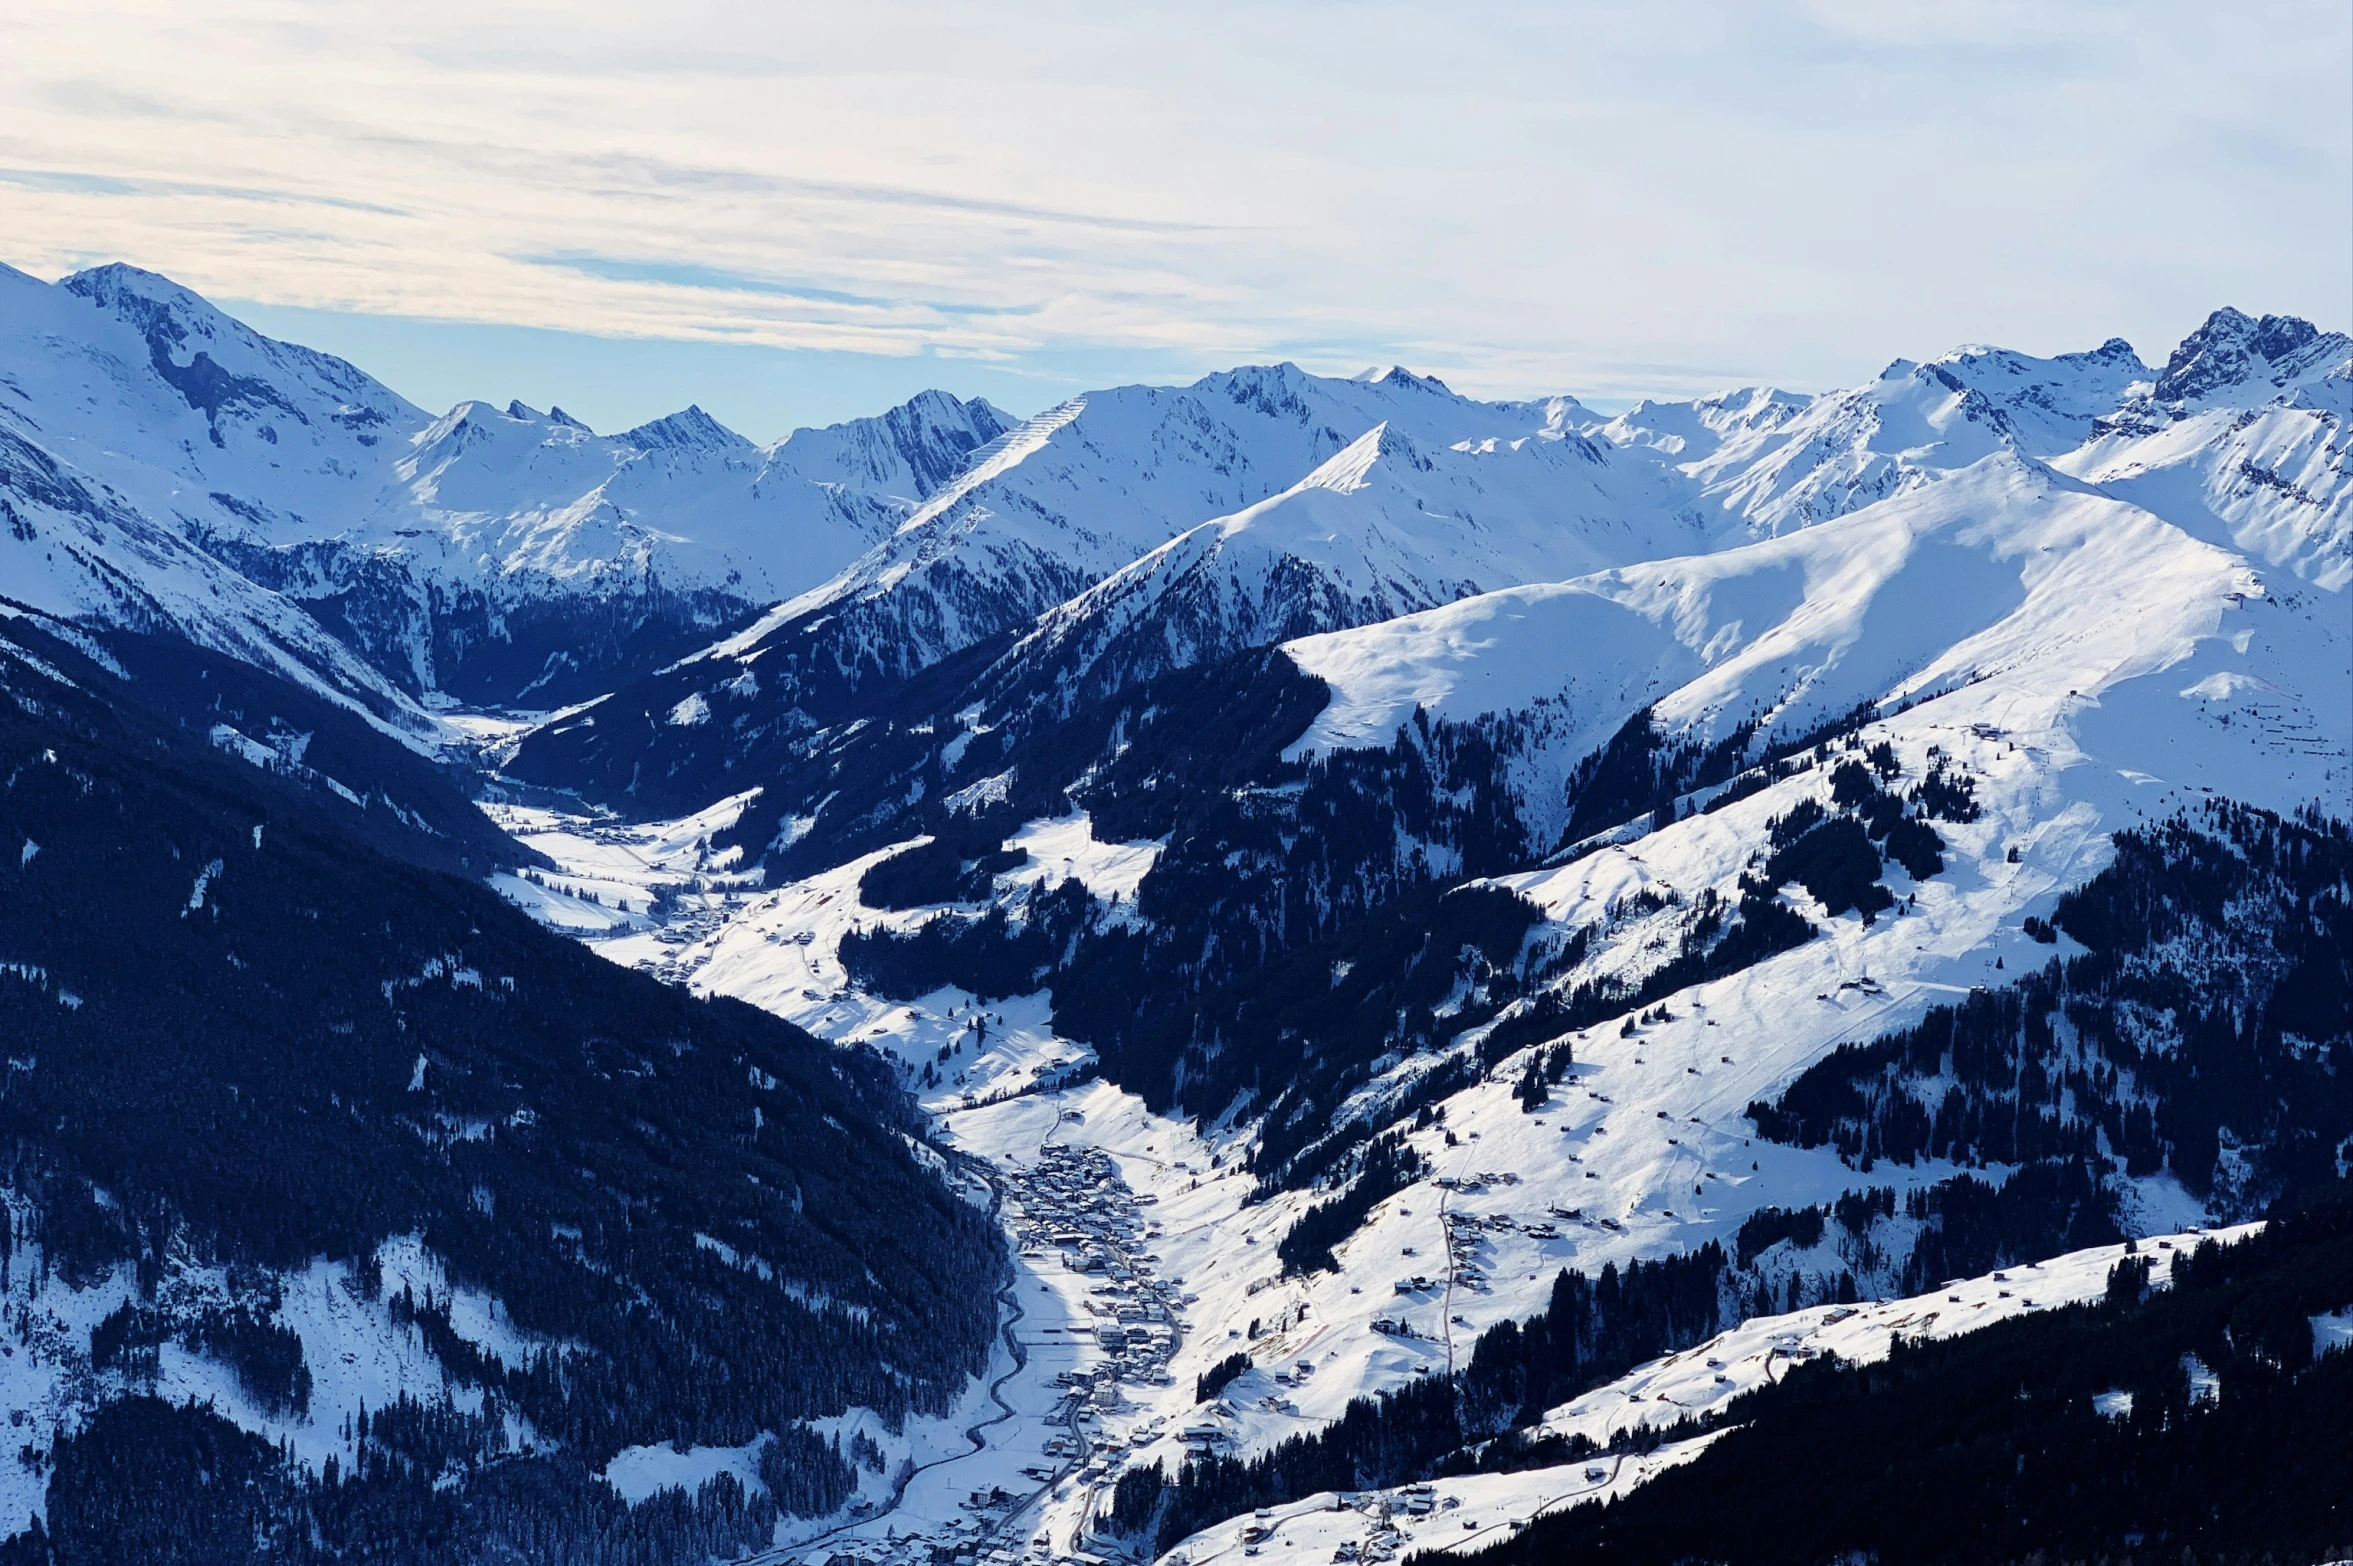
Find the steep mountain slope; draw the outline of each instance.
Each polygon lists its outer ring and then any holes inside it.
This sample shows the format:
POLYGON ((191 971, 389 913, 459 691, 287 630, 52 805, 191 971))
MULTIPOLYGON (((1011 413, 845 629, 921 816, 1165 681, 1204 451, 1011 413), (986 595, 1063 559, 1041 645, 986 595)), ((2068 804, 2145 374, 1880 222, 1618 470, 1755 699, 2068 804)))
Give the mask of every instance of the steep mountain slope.
MULTIPOLYGON (((1566 706, 1586 674, 1584 649, 1676 648, 1688 682, 1658 694, 1654 713, 1663 733, 1705 746, 1752 722, 1759 741, 1806 731, 1861 706, 1900 706, 1978 685, 2092 702, 2105 687, 2167 668, 2205 646, 2218 665, 2182 682, 2193 689, 2151 722, 2221 724, 2216 701, 2262 704, 2281 733, 2311 731, 2330 757, 2344 742, 2335 675, 2346 640, 2325 596, 2290 588, 2284 601, 2269 598, 2248 563, 2147 511, 2003 452, 1936 484, 1838 520, 1740 549, 1630 567, 1552 587, 1517 589, 1365 629, 1303 640, 1286 651, 1335 690, 1305 745, 1387 737, 1418 708, 1455 723, 1545 702, 1566 706), (2259 605, 2246 646, 2212 647, 2212 616, 2243 601, 2259 605)), ((2196 778, 2288 807, 2341 778, 2286 757, 2196 778)), ((2114 760, 2157 776, 2166 736, 2143 734, 2141 754, 2114 760)), ((2176 766, 2225 766, 2224 756, 2199 745, 2176 766)), ((2001 719, 2006 703, 1983 690, 1966 698, 2001 719)), ((1574 758, 1596 743, 1590 722, 1566 747, 1574 758)), ((1623 700, 1593 720, 1612 727, 1632 710, 1623 700)))
MULTIPOLYGON (((1001 1253, 982 1213, 949 1185, 910 1108, 878 1065, 734 1002, 707 1003, 614 967, 525 920, 479 884, 383 858, 352 834, 343 801, 131 706, 105 669, 19 616, 0 645, 0 831, 9 843, 0 942, 11 1060, 1 1110, 11 1147, 0 1252, 12 1347, 0 1380, 27 1438, 0 1468, 7 1530, 43 1509, 44 1477, 81 1453, 72 1506, 124 1526, 150 1504, 124 1476, 253 1446, 255 1504, 312 1507, 335 1552, 469 1560, 568 1533, 592 1540, 631 1525, 598 1471, 634 1446, 814 1442, 798 1463, 835 1508, 857 1479, 806 1423, 866 1408, 888 1423, 948 1412, 990 1351, 1001 1253), (146 1396, 211 1407, 167 1419, 146 1396)), ((727 1527, 658 1543, 657 1560, 765 1542, 791 1492, 781 1475, 753 1507, 740 1486, 703 1495, 727 1527)))
MULTIPOLYGON (((2325 1183, 2259 1233, 2117 1257, 2103 1300, 2022 1316, 1939 1342, 1926 1333, 1866 1347, 1854 1362, 1823 1354, 1732 1403, 1715 1422, 1723 1434, 1612 1503, 1560 1509, 1523 1534, 1457 1557, 1481 1561, 1662 1562, 1731 1556, 1768 1563, 1814 1561, 1859 1552, 1890 1562, 1981 1562, 2133 1554, 2238 1561, 2334 1557, 2353 1533, 2342 1472, 2353 1456, 2353 1422, 2345 1414, 2353 1357, 2325 1338, 2353 1295, 2353 1211, 2342 1179, 2325 1183), (1821 1487, 1792 1485, 1793 1469, 1821 1487)), ((1918 1302, 1930 1317, 1964 1303, 1957 1294, 1918 1302)))
POLYGON ((1582 411, 1570 398, 1532 403, 1480 403, 1398 368, 1376 378, 1332 381, 1285 364, 1214 374, 1187 388, 1124 387, 1082 397, 1031 420, 934 497, 883 547, 805 599, 784 605, 722 650, 736 655, 830 605, 837 612, 925 588, 931 605, 899 610, 900 621, 922 639, 890 654, 910 669, 1033 616, 1197 523, 1233 513, 1284 490, 1379 424, 1428 447, 1559 432, 1582 411))
POLYGON ((929 393, 879 418, 795 434, 764 450, 693 408, 613 437, 599 437, 561 414, 465 403, 415 433, 357 524, 322 538, 302 526, 226 527, 212 541, 250 571, 313 604, 404 682, 465 700, 546 704, 584 697, 694 647, 758 607, 807 589, 885 535, 972 450, 1001 434, 1006 421, 987 405, 929 393), (376 581, 397 560, 405 597, 376 581))
POLYGON ((1384 422, 1277 496, 1182 534, 1046 613, 1004 659, 1033 687, 1052 682, 1062 703, 1083 700, 1086 686, 1107 693, 1165 671, 1303 635, 1388 620, 1479 592, 1659 553, 1677 543, 1671 525, 1654 521, 1657 496, 1611 492, 1641 489, 1652 475, 1618 473, 1602 448, 1575 436, 1544 435, 1427 449, 1384 422))
POLYGON ((2349 421, 2353 421, 2353 339, 2286 317, 2252 319, 2234 310, 2219 311, 2173 353, 2163 374, 2100 421, 2084 445, 2053 460, 2057 467, 2158 512, 2203 537, 2334 593, 2353 581, 2353 501, 2347 491, 2349 421))
POLYGON ((429 759, 332 700, 250 665, 174 637, 114 631, 96 633, 0 599, 0 624, 31 648, 48 647, 52 664, 88 657, 78 685, 85 699, 104 704, 126 728, 158 746, 205 745, 252 768, 251 787, 331 824, 336 833, 407 864, 476 877, 536 862, 536 857, 496 828, 469 797, 476 776, 429 759))
POLYGON ((301 477, 326 484, 406 406, 340 361, 257 338, 163 281, 115 267, 51 287, 0 267, 0 501, 7 596, 55 613, 150 631, 171 631, 332 695, 412 733, 428 726, 422 713, 308 615, 195 546, 175 512, 184 488, 203 493, 205 459, 235 454, 282 472, 281 448, 301 477))

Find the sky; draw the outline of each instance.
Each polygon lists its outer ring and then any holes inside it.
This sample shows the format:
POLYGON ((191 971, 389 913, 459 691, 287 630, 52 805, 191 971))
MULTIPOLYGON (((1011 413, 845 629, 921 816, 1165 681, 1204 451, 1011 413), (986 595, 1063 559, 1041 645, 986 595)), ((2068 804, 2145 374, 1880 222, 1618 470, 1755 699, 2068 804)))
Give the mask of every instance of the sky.
POLYGON ((1643 3, 1315 0, 1122 5, 428 0, 10 0, 0 18, 0 260, 45 277, 118 259, 168 274, 272 333, 345 355, 430 409, 470 396, 558 405, 608 431, 696 402, 754 439, 876 410, 933 385, 1026 414, 1088 388, 1282 358, 1336 374, 1399 362, 1480 395, 1572 392, 1603 407, 1760 381, 1817 391, 1970 341, 2053 354, 2123 335, 2153 361, 2220 304, 2353 326, 2353 10, 2345 1, 1647 0, 1643 3))

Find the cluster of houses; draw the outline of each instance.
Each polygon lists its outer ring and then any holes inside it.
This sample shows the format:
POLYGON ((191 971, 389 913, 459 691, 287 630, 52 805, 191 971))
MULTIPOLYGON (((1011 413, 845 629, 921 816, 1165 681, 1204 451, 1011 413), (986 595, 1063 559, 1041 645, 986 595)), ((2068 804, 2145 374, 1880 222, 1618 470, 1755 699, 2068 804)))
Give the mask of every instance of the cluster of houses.
POLYGON ((1048 1443, 1047 1454, 1059 1466, 1030 1476, 1045 1479, 1072 1471, 1083 1484, 1099 1485, 1114 1477, 1124 1448, 1145 1446, 1162 1436, 1164 1420, 1153 1417, 1115 1440, 1103 1434, 1103 1419, 1131 1405, 1124 1388, 1167 1387, 1174 1381, 1168 1367, 1181 1342, 1180 1308, 1193 1301, 1158 1274, 1158 1258, 1149 1250, 1161 1227, 1146 1211, 1158 1198, 1131 1190, 1109 1157, 1098 1149, 1048 1142, 1033 1163, 1004 1169, 1005 1215, 1023 1254, 1042 1259, 1058 1256, 1064 1267, 1088 1280, 1082 1305, 1092 1318, 1090 1335, 1101 1356, 1085 1366, 1059 1373, 1071 1435, 1048 1443))
POLYGON ((1095 1149, 1048 1142, 1033 1165, 1006 1170, 1007 1217, 1025 1255, 1059 1254, 1064 1266, 1091 1279, 1085 1307, 1095 1318, 1093 1335, 1105 1358, 1104 1368, 1088 1377, 1096 1407, 1117 1407, 1120 1383, 1166 1386, 1172 1381, 1166 1366, 1178 1347, 1180 1295, 1157 1276, 1157 1258, 1147 1248, 1159 1235, 1159 1225, 1144 1212, 1157 1198, 1132 1192, 1108 1156, 1095 1149))

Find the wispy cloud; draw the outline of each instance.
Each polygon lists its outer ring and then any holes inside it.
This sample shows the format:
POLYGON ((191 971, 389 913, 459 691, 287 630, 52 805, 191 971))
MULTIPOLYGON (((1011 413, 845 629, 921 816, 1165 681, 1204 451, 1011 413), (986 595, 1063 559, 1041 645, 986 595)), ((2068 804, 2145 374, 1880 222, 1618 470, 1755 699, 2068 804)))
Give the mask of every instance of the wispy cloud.
POLYGON ((134 179, 71 170, 0 168, 0 185, 28 190, 97 196, 158 198, 187 196, 215 198, 228 201, 281 205, 313 205, 392 216, 406 215, 401 208, 330 195, 163 179, 134 179))
POLYGON ((814 303, 858 307, 882 311, 927 310, 948 316, 1034 315, 1039 306, 989 306, 950 300, 912 300, 860 294, 686 262, 647 261, 587 254, 517 257, 529 264, 560 268, 611 281, 645 283, 714 292, 768 295, 814 303))
POLYGON ((2353 20, 2323 0, 2084 7, 1735 0, 1690 5, 1201 1, 1181 10, 879 1, 857 7, 671 2, 321 8, 286 0, 14 0, 0 36, 0 247, 36 271, 120 256, 217 293, 293 307, 871 356, 943 355, 992 364, 1211 364, 1287 354, 1328 370, 1402 358, 1472 389, 1638 395, 1757 378, 1821 385, 1971 338, 2055 351, 2121 332, 2153 352, 2222 300, 2343 320, 2353 159, 2346 112, 2353 20))

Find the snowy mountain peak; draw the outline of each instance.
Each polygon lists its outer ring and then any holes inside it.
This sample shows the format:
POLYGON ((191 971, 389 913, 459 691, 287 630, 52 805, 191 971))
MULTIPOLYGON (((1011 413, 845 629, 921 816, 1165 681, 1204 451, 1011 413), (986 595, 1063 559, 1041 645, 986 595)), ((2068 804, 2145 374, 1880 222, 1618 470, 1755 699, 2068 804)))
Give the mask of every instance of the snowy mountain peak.
POLYGON ((1347 494, 1364 487, 1374 467, 1384 459, 1401 460, 1425 470, 1432 466, 1429 458, 1417 451, 1410 439, 1395 431, 1389 421, 1382 421, 1311 472, 1297 485, 1298 490, 1325 489, 1347 494))
POLYGON ((2029 454, 2046 457, 2077 446, 2090 436, 2098 419, 2114 410, 2134 385, 2153 374, 2124 339, 2111 338, 2097 349, 2041 358, 2002 348, 1971 346, 1956 349, 1914 372, 1916 378, 1966 395, 1957 411, 1995 426, 2029 454))
POLYGON ((1191 388, 1196 392, 1222 394, 1243 410, 1271 417, 1284 417, 1304 422, 1311 418, 1309 398, 1315 378, 1288 361, 1270 365, 1250 365, 1204 377, 1191 388))
POLYGON ((191 332, 208 337, 247 330, 193 291, 161 275, 123 263, 112 263, 75 273, 61 280, 58 286, 107 311, 144 324, 169 316, 175 342, 191 332))
POLYGON ((1930 363, 1931 367, 1966 368, 2000 372, 2011 376, 2088 377, 2113 385, 2118 374, 2143 378, 2152 373, 2128 341, 2114 336, 2095 349, 2067 353, 2044 359, 1994 345, 1972 344, 1956 347, 1930 363))
POLYGON ((2353 344, 2341 334, 2323 334, 2311 323, 2296 317, 2267 315, 2255 318, 2228 306, 2216 311, 2174 350, 2155 386, 2156 400, 2169 403, 2189 402, 2258 382, 2281 388, 2344 356, 2353 344))
POLYGON ((322 419, 359 434, 396 420, 404 422, 418 410, 344 360, 262 336, 171 279, 117 262, 71 275, 57 285, 60 292, 84 301, 143 340, 151 368, 172 397, 204 417, 211 445, 226 449, 226 434, 243 429, 267 446, 278 444, 278 422, 317 429, 322 419))
POLYGON ((1402 366, 1392 366, 1390 370, 1378 378, 1375 384, 1406 390, 1427 391, 1452 398, 1456 394, 1435 376, 1420 376, 1402 366))
POLYGON ((944 391, 930 388, 875 418, 860 419, 826 429, 795 431, 782 446, 804 451, 817 444, 837 443, 845 459, 856 463, 870 480, 881 485, 906 484, 910 500, 925 499, 965 469, 975 450, 997 440, 1021 422, 980 398, 966 401, 944 391))
POLYGON ((752 442, 721 424, 696 404, 681 411, 636 427, 618 437, 621 443, 646 451, 668 451, 753 449, 752 442))

